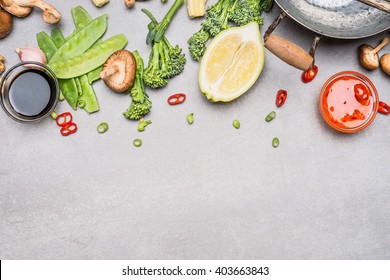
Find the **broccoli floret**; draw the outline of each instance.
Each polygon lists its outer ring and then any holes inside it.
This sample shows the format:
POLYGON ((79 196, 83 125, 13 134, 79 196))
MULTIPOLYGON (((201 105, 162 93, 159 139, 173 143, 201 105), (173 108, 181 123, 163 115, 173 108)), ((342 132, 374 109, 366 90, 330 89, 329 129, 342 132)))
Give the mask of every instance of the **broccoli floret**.
POLYGON ((229 9, 230 9, 233 2, 233 0, 219 0, 217 4, 211 7, 207 8, 206 13, 206 18, 202 25, 205 31, 209 32, 211 36, 215 36, 221 32, 229 27, 228 23, 228 19, 229 9))
POLYGON ((200 59, 203 55, 206 49, 206 44, 209 39, 212 36, 206 31, 205 31, 203 27, 199 30, 199 31, 195 33, 190 37, 188 41, 189 49, 191 56, 194 60, 199 61, 200 59))
POLYGON ((152 107, 152 103, 149 99, 148 95, 145 92, 144 84, 143 80, 144 68, 144 64, 142 59, 139 55, 137 51, 134 51, 133 54, 135 58, 136 62, 136 73, 135 82, 131 90, 132 102, 128 110, 123 113, 124 116, 132 120, 139 120, 145 115, 149 113, 152 107))
MULTIPOLYGON (((162 38, 159 42, 155 41, 153 43, 152 51, 149 59, 148 66, 145 70, 144 76, 144 80, 145 84, 154 89, 166 86, 168 83, 168 79, 180 74, 184 69, 186 61, 185 56, 182 52, 182 50, 177 44, 174 48, 165 36, 162 36, 162 38)), ((147 10, 143 10, 148 16, 152 21, 148 26, 149 30, 155 30, 159 24, 153 15, 147 10)))
POLYGON ((234 22, 239 26, 245 25, 253 21, 257 22, 258 24, 262 24, 263 20, 261 16, 260 3, 261 0, 243 0, 238 3, 236 8, 231 12, 228 19, 234 22))

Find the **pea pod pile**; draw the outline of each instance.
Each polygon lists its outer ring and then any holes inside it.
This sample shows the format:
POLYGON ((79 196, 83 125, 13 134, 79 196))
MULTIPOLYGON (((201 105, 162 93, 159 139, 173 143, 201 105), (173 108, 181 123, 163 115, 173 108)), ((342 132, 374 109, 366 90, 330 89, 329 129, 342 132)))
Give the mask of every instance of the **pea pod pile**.
POLYGON ((66 38, 58 28, 53 29, 50 36, 44 32, 37 33, 37 41, 39 46, 45 54, 48 62, 48 66, 53 70, 59 80, 61 92, 72 108, 76 109, 78 105, 90 114, 99 110, 99 104, 92 86, 93 81, 100 79, 99 74, 104 63, 111 54, 125 47, 127 43, 127 38, 122 34, 116 35, 102 42, 101 38, 107 30, 107 14, 93 19, 84 8, 78 6, 71 9, 76 30, 66 38))

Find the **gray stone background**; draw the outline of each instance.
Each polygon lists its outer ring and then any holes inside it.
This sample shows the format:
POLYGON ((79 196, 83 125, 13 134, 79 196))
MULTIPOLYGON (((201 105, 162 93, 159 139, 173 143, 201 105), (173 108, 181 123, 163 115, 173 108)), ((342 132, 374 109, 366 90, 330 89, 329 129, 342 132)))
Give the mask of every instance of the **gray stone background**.
MULTIPOLYGON (((82 110, 73 113, 80 130, 70 137, 61 137, 55 123, 49 118, 37 124, 22 124, 14 122, 0 111, 0 259, 390 259, 390 225, 389 118, 380 114, 369 128, 355 135, 344 135, 331 130, 321 117, 318 108, 319 91, 328 77, 341 70, 355 70, 367 75, 374 82, 383 101, 390 102, 389 77, 380 71, 367 72, 357 64, 357 48, 361 43, 377 44, 386 33, 360 40, 322 40, 317 51, 316 60, 320 70, 318 77, 310 84, 300 82, 301 72, 283 63, 267 51, 265 69, 251 90, 236 101, 226 104, 212 104, 201 95, 197 83, 198 64, 189 58, 186 41, 199 28, 200 20, 189 20, 185 7, 181 7, 166 34, 172 43, 178 43, 187 54, 188 62, 183 74, 171 80, 168 86, 160 90, 148 91, 153 102, 153 111, 147 118, 154 121, 143 134, 137 132, 137 123, 126 119, 121 115, 131 102, 130 97, 110 92, 101 81, 93 84, 101 106, 100 112, 89 116, 82 110), (282 88, 288 90, 289 96, 285 105, 277 111, 277 118, 269 124, 264 121, 265 116, 274 109, 275 93, 282 88), (188 99, 182 106, 170 107, 166 102, 167 96, 177 92, 186 92, 188 99), (102 136, 95 131, 101 121, 109 122, 110 130, 102 136), (194 111, 195 123, 190 127, 186 122, 186 116, 194 111), (133 147, 132 140, 139 137, 144 141, 141 149, 133 147), (274 150, 271 145, 272 137, 280 137, 280 147, 274 150), (234 129, 231 124, 234 119, 241 120, 241 130, 234 129)), ((151 47, 144 45, 148 21, 140 8, 148 8, 160 19, 171 5, 162 5, 159 0, 138 2, 133 10, 126 10, 120 0, 114 0, 102 9, 95 8, 90 1, 52 1, 64 15, 60 26, 66 35, 73 31, 70 8, 80 3, 95 17, 104 13, 109 13, 109 27, 105 37, 124 32, 129 39, 128 50, 138 50, 146 61, 151 47)), ((8 68, 19 61, 13 48, 36 45, 35 34, 41 30, 50 31, 51 27, 41 21, 39 12, 35 12, 27 18, 15 21, 13 34, 0 42, 0 53, 6 57, 8 68)), ((275 32, 308 49, 313 34, 286 18, 275 32)), ((266 14, 262 34, 280 11, 276 5, 272 13, 266 14)), ((65 102, 57 107, 58 112, 71 110, 65 102)), ((390 52, 389 45, 381 53, 390 52)))

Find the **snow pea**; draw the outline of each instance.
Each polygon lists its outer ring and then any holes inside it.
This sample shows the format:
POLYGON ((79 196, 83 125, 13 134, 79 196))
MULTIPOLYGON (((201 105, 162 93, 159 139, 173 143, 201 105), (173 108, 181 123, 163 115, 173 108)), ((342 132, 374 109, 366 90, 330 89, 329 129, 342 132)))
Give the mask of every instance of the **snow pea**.
POLYGON ((77 6, 71 9, 71 11, 73 20, 76 26, 77 30, 79 30, 86 26, 87 25, 93 20, 89 13, 81 6, 77 6))
POLYGON ((50 37, 52 41, 53 41, 57 48, 59 48, 63 45, 64 45, 66 41, 64 36, 63 34, 59 28, 54 28, 51 32, 51 33, 50 37))
POLYGON ((81 78, 77 77, 75 78, 74 78, 77 88, 78 95, 81 96, 82 94, 82 89, 80 79, 81 78))
POLYGON ((64 94, 65 98, 71 107, 76 110, 77 106, 78 96, 77 86, 74 79, 68 79, 66 80, 58 80, 61 91, 64 94))
POLYGON ((62 60, 74 57, 80 55, 86 51, 104 34, 107 29, 107 15, 103 15, 95 19, 79 31, 72 37, 62 45, 54 55, 51 60, 53 62, 62 60))
MULTIPOLYGON (((78 31, 87 25, 93 20, 89 13, 81 6, 79 6, 72 8, 72 10, 71 10, 74 23, 78 31)), ((90 72, 87 74, 89 83, 91 84, 95 81, 99 80, 100 78, 100 72, 102 71, 102 67, 99 67, 94 70, 90 72)), ((98 44, 103 40, 99 39, 94 45, 98 44)))
POLYGON ((87 74, 89 83, 91 84, 96 81, 100 79, 100 74, 102 70, 103 67, 101 66, 93 70, 87 74))
POLYGON ((50 67, 59 79, 68 79, 80 76, 85 74, 95 69, 104 64, 110 55, 116 51, 123 49, 126 45, 128 41, 124 34, 118 34, 98 44, 79 56, 74 57, 63 60, 51 62, 46 66, 50 67))
POLYGON ((87 75, 84 75, 79 78, 82 89, 82 94, 78 99, 80 103, 80 101, 85 102, 85 105, 83 109, 88 113, 92 113, 100 110, 99 105, 93 87, 89 84, 87 75))
POLYGON ((45 54, 47 61, 50 61, 53 56, 57 51, 57 47, 46 32, 43 31, 36 34, 36 36, 37 42, 39 47, 45 54))

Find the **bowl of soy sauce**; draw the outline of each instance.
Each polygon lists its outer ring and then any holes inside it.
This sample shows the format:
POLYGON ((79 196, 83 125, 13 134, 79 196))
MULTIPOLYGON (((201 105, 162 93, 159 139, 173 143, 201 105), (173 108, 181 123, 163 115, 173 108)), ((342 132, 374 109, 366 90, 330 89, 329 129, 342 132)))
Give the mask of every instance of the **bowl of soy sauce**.
POLYGON ((43 64, 36 62, 22 62, 10 68, 3 78, 0 84, 0 102, 2 107, 9 117, 17 121, 25 123, 39 121, 52 113, 58 102, 59 92, 59 85, 56 77, 52 70, 43 64))

